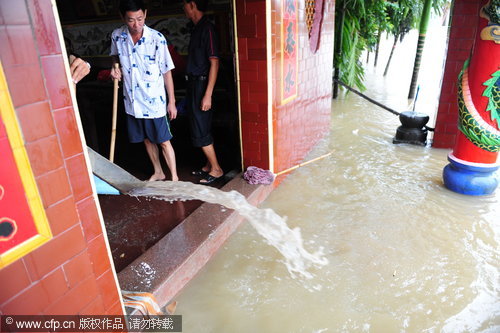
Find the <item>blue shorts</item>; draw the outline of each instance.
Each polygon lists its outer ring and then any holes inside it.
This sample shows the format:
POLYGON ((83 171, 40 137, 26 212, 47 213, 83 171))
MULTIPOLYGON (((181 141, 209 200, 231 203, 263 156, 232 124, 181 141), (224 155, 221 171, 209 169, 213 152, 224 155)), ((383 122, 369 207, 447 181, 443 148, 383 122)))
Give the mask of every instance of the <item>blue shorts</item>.
POLYGON ((148 119, 140 118, 136 118, 126 113, 127 117, 127 125, 129 140, 132 143, 136 143, 143 142, 146 138, 153 143, 159 144, 167 141, 171 140, 173 136, 172 136, 169 125, 169 122, 166 116, 158 118, 148 119))

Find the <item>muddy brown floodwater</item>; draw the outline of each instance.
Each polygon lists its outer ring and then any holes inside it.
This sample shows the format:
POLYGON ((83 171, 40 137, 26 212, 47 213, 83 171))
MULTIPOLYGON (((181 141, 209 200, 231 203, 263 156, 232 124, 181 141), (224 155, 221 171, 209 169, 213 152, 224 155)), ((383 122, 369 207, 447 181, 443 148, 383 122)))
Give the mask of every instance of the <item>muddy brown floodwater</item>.
MULTIPOLYGON (((263 205, 288 218, 288 226, 300 228, 306 250, 322 247, 329 262, 327 266, 311 270, 314 277, 309 280, 293 278, 287 270, 278 251, 267 245, 248 223, 240 227, 208 265, 179 295, 177 313, 183 315, 183 332, 500 332, 500 189, 494 196, 480 197, 465 196, 448 191, 442 184, 442 173, 449 150, 406 145, 393 145, 392 140, 399 122, 396 117, 353 94, 343 95, 332 103, 331 133, 307 158, 313 158, 334 150, 332 155, 296 170, 271 195, 263 205)), ((411 67, 404 63, 405 58, 395 53, 396 60, 387 78, 382 77, 383 61, 376 70, 371 65, 367 69, 367 94, 399 111, 405 111, 411 67)), ((417 103, 417 111, 433 114, 441 77, 427 68, 431 82, 421 81, 421 99, 417 103)), ((441 60, 434 58, 431 62, 440 70, 441 60)))

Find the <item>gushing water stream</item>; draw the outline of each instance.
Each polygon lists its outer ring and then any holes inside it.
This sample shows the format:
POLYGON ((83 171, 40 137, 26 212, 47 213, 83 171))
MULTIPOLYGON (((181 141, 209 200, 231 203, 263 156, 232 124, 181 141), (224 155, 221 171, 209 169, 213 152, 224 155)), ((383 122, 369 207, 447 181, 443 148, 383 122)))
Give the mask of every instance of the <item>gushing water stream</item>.
POLYGON ((255 229, 268 243, 276 248, 284 257, 286 266, 292 277, 298 274, 303 277, 309 279, 313 277, 312 273, 308 271, 312 266, 316 266, 320 267, 326 265, 329 261, 323 256, 321 247, 317 252, 313 253, 308 252, 303 246, 303 242, 299 228, 290 229, 287 225, 285 220, 278 215, 271 209, 260 209, 248 203, 244 196, 236 191, 225 192, 211 187, 185 182, 145 182, 143 187, 133 189, 128 194, 134 196, 142 196, 169 201, 178 200, 200 200, 210 203, 219 204, 236 211, 248 220, 255 229))

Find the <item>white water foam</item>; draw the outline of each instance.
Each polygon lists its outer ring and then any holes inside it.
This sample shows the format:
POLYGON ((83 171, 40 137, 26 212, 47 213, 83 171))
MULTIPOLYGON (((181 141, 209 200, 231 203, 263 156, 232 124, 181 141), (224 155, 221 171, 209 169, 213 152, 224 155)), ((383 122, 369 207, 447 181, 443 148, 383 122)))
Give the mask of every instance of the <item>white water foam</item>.
POLYGON ((313 253, 308 252, 303 246, 303 242, 299 228, 290 229, 286 224, 286 220, 278 215, 271 209, 260 209, 250 204, 243 195, 236 191, 225 192, 215 188, 186 182, 143 182, 143 186, 135 188, 127 194, 134 196, 142 196, 169 201, 199 200, 215 204, 219 204, 234 210, 247 219, 260 235, 265 239, 267 243, 275 247, 285 257, 285 265, 293 278, 297 274, 307 279, 311 279, 314 275, 308 271, 311 267, 320 267, 325 265, 329 262, 323 255, 323 248, 313 253))

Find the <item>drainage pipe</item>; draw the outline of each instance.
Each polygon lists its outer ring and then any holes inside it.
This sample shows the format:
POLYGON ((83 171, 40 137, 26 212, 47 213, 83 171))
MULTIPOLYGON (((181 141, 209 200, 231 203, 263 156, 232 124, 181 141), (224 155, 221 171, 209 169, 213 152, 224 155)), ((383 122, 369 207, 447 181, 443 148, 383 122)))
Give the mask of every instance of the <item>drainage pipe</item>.
MULTIPOLYGON (((351 87, 347 85, 341 81, 334 78, 332 79, 336 82, 337 82, 344 87, 350 91, 358 95, 372 103, 390 112, 395 115, 400 116, 400 118, 408 118, 408 116, 411 116, 411 118, 419 117, 424 114, 413 112, 398 112, 393 109, 390 108, 371 98, 351 87)), ((429 131, 434 131, 434 128, 429 127, 425 125, 424 128, 429 131)))

